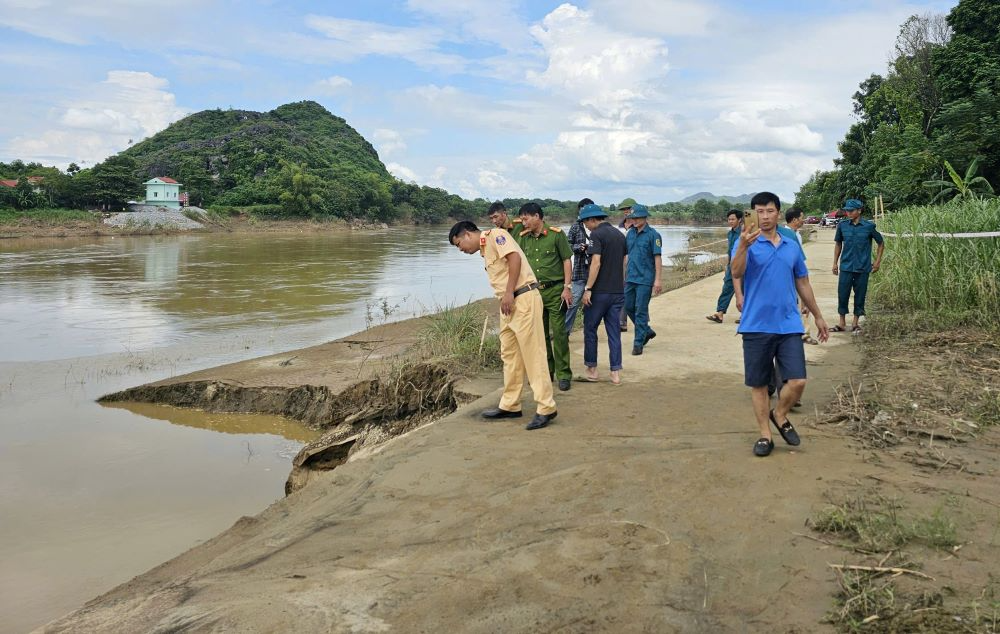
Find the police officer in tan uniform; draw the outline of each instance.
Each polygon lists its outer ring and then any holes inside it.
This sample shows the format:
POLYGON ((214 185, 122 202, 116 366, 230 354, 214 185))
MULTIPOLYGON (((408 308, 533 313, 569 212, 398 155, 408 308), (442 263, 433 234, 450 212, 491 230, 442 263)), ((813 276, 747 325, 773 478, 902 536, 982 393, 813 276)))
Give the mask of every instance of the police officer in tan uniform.
POLYGON ((498 407, 486 410, 481 414, 486 419, 521 418, 521 395, 525 376, 533 392, 538 412, 525 429, 531 430, 545 427, 557 414, 548 367, 542 317, 542 301, 538 288, 538 282, 521 249, 506 230, 499 228, 482 231, 471 221, 460 221, 453 226, 449 234, 449 242, 467 254, 480 253, 491 285, 500 301, 501 317, 500 342, 504 371, 504 391, 498 407))

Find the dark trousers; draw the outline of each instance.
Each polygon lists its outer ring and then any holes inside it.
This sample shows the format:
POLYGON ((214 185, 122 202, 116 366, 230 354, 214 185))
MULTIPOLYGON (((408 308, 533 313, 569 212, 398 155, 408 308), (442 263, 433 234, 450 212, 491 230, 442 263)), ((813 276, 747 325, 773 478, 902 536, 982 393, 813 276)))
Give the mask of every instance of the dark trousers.
POLYGON ((722 291, 720 294, 717 304, 717 312, 725 314, 729 307, 735 291, 730 268, 727 266, 725 273, 722 291))
POLYGON ((848 315, 848 307, 851 291, 854 291, 854 316, 865 316, 865 302, 870 272, 840 271, 838 281, 838 315, 848 315))
POLYGON ((603 319, 609 346, 610 368, 613 371, 622 369, 622 352, 621 347, 620 316, 623 312, 624 300, 624 293, 591 293, 591 306, 584 306, 584 362, 586 367, 597 367, 597 328, 603 319))
POLYGON ((649 312, 648 307, 652 294, 652 286, 632 283, 626 283, 624 296, 625 310, 634 325, 634 346, 643 346, 651 329, 649 325, 649 312))

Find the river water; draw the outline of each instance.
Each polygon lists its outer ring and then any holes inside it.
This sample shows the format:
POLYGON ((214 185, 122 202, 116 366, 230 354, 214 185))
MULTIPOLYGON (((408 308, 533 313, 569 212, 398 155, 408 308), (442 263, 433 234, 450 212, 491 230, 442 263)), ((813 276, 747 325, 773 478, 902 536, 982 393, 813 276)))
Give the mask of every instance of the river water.
MULTIPOLYGON (((296 423, 274 416, 210 414, 160 406, 101 407, 94 400, 103 394, 198 369, 321 343, 388 321, 404 318, 490 295, 480 258, 461 254, 446 242, 446 231, 439 227, 397 229, 367 233, 200 235, 0 241, 0 616, 0 632, 23 632, 74 609, 83 602, 217 534, 244 515, 256 514, 282 495, 292 456, 316 434, 296 423)), ((723 238, 724 230, 659 226, 666 256, 686 253, 689 235, 723 238)))

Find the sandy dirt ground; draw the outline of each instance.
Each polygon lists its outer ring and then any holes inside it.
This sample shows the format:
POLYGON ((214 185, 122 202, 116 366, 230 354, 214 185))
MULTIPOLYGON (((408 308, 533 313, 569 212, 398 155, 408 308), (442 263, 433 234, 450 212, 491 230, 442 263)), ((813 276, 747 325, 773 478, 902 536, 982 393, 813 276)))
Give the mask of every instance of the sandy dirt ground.
MULTIPOLYGON (((843 553, 794 534, 810 532, 803 523, 823 505, 830 487, 874 477, 888 478, 886 465, 868 460, 848 436, 814 422, 835 389, 857 366, 858 354, 850 335, 835 335, 829 344, 806 347, 810 378, 801 409, 791 415, 803 438, 802 446, 790 449, 776 436, 776 450, 765 460, 750 453, 757 433, 742 375, 741 343, 731 319, 721 326, 706 321, 721 287, 721 274, 653 299, 650 320, 659 335, 640 357, 625 356, 622 385, 575 382, 569 393, 556 392, 559 416, 546 430, 524 432, 525 419, 486 423, 476 415, 497 402, 500 387, 449 415, 355 458, 252 518, 241 518, 230 530, 100 597, 43 629, 49 632, 225 631, 444 632, 814 632, 832 629, 819 621, 831 607, 836 578, 827 563, 843 559, 843 553)), ((828 322, 835 317, 836 278, 830 272, 833 232, 823 232, 806 246, 810 276, 828 322)), ((582 336, 573 334, 574 371, 582 375, 582 336)), ((295 352, 256 362, 265 376, 295 352)), ((289 373, 276 380, 310 381, 317 378, 289 373)), ((607 352, 602 343, 599 369, 607 378, 607 352)))

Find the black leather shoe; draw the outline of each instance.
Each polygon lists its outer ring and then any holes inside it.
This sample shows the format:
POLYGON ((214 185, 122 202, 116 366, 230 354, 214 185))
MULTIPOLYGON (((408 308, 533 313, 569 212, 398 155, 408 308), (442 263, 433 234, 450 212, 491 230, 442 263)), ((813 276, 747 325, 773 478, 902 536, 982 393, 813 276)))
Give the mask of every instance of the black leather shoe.
POLYGON ((522 417, 522 411, 509 411, 498 408, 490 408, 481 412, 481 417, 488 419, 514 418, 518 418, 522 417))
POLYGON ((793 446, 798 446, 800 443, 800 439, 792 423, 786 418, 784 423, 779 425, 774 414, 774 410, 770 410, 769 416, 770 420, 786 443, 793 446))
POLYGON ((558 389, 561 391, 568 391, 571 386, 571 381, 568 379, 559 379, 558 384, 558 389))
POLYGON ((638 356, 643 354, 643 346, 638 346, 638 345, 633 347, 631 354, 634 356, 638 356))
POLYGON ((533 430, 545 427, 552 420, 557 416, 557 412, 554 412, 548 415, 540 414, 536 414, 529 424, 524 428, 527 430, 533 430))
POLYGON ((646 335, 645 340, 643 345, 645 345, 649 343, 652 339, 656 337, 656 332, 651 330, 650 330, 648 334, 646 335))
POLYGON ((773 449, 774 445, 772 440, 762 437, 756 441, 753 447, 753 452, 755 456, 761 457, 765 457, 769 455, 773 449))

